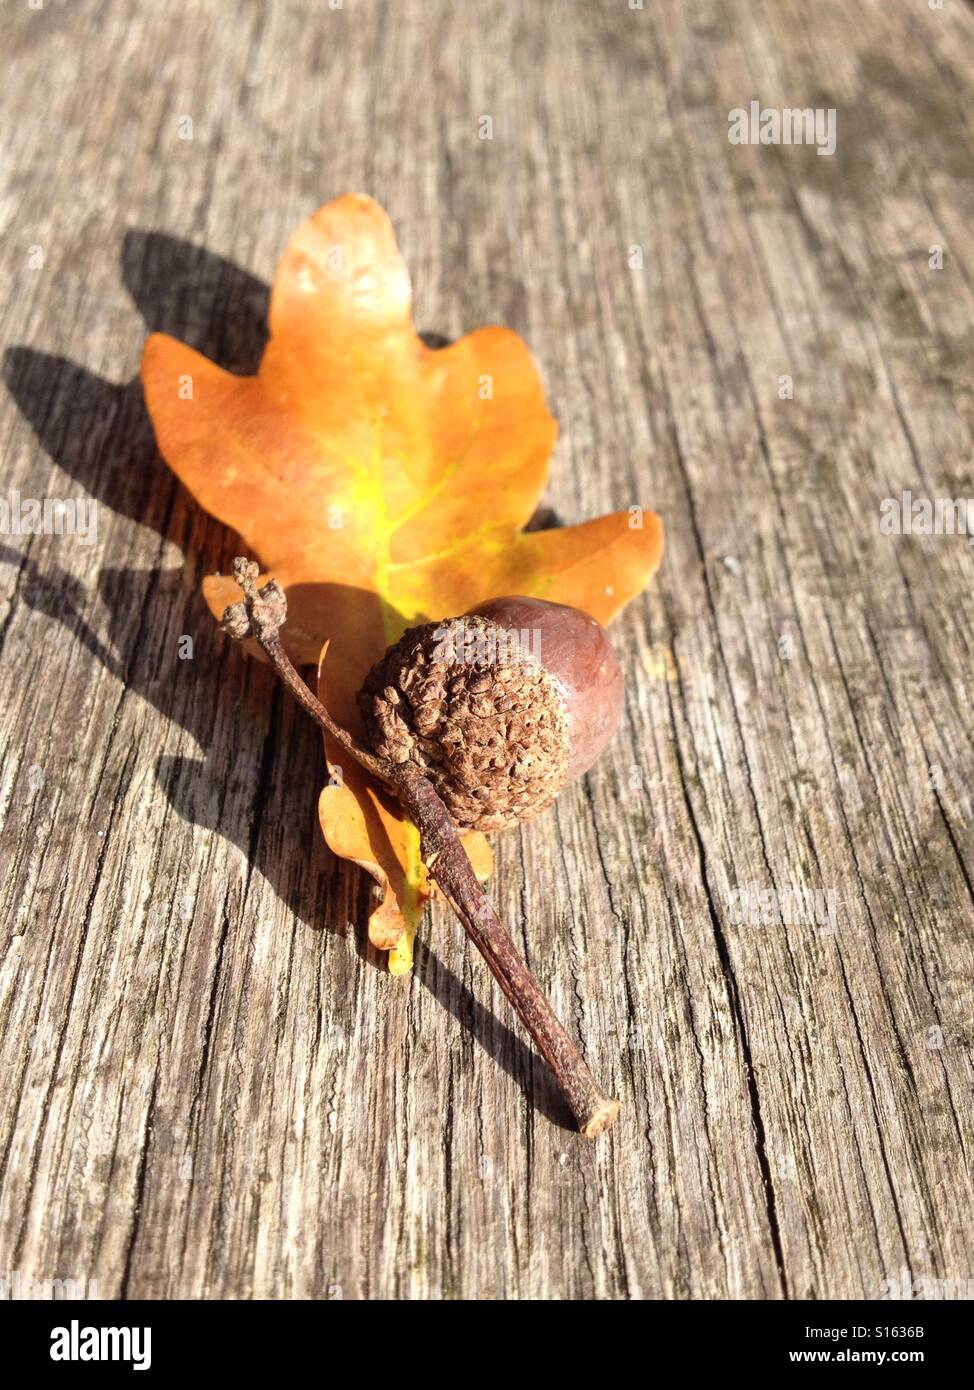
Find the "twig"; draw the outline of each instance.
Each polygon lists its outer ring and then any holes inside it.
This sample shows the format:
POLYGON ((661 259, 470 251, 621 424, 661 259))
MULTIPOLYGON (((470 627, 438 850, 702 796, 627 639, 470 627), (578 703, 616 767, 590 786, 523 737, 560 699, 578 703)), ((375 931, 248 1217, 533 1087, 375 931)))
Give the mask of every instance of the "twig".
POLYGON ((245 601, 227 607, 221 626, 239 641, 254 636, 305 711, 351 756, 394 793, 419 830, 422 856, 429 872, 449 901, 552 1071, 585 1137, 594 1137, 611 1124, 621 1106, 602 1091, 570 1036, 560 1023, 476 878, 453 820, 431 782, 411 764, 398 765, 369 751, 334 719, 308 688, 286 655, 279 635, 286 618, 286 595, 274 579, 257 591, 258 565, 239 557, 234 564, 234 576, 245 594, 245 601))

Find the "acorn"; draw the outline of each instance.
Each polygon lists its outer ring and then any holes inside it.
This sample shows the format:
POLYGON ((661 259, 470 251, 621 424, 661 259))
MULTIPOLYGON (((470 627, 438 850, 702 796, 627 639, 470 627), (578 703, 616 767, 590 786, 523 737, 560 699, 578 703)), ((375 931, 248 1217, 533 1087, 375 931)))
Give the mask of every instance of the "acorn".
POLYGON ((590 769, 617 730, 623 708, 623 677, 606 632, 593 617, 575 608, 531 597, 511 596, 492 599, 460 617, 410 628, 370 670, 357 697, 372 751, 396 764, 413 762, 433 784, 459 828, 493 831, 530 819, 546 809, 564 787, 590 769))
POLYGON ((280 634, 287 617, 286 591, 273 578, 259 589, 257 563, 238 556, 232 571, 245 597, 225 609, 221 625, 235 640, 256 640, 289 690, 325 734, 394 795, 418 831, 420 853, 433 882, 442 891, 552 1071, 584 1135, 592 1138, 613 1123, 620 1102, 603 1092, 574 1041, 559 1020, 486 895, 462 843, 458 828, 497 829, 540 813, 569 781, 589 768, 610 739, 622 713, 622 677, 606 635, 594 619, 576 609, 536 599, 511 597, 493 600, 458 618, 409 630, 370 671, 358 698, 374 751, 367 750, 313 694, 287 656, 280 634))

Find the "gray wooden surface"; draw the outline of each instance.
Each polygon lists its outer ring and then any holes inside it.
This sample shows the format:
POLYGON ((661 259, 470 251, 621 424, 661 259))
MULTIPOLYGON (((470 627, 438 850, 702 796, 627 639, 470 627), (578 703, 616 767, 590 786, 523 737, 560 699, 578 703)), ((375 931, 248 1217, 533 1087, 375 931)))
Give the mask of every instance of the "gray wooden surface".
POLYGON ((885 1278, 974 1280, 972 1205, 972 550, 965 537, 881 536, 882 497, 973 495, 974 9, 958 0, 931 11, 923 0, 661 0, 578 3, 426 0, 240 3, 26 0, 5 6, 2 120, 3 495, 98 499, 98 541, 0 535, 1 916, 0 1277, 93 1279, 108 1297, 878 1297, 885 1278), (268 676, 217 636, 199 595, 200 576, 230 559, 234 539, 194 507, 159 460, 134 375, 146 329, 171 331, 236 371, 255 367, 268 280, 290 230, 318 204, 347 189, 372 193, 390 210, 414 278, 418 327, 450 337, 493 320, 521 331, 537 357, 561 431, 547 503, 566 523, 642 501, 663 513, 669 548, 657 582, 614 629, 629 681, 626 727, 597 769, 540 822, 498 839, 493 894, 552 999, 626 1109, 614 1131, 594 1146, 580 1141, 483 965, 445 910, 431 915, 413 977, 393 980, 363 941, 369 881, 325 850, 314 821, 324 762, 316 733, 268 676), (766 106, 835 107, 838 149, 730 145, 727 112, 755 98, 766 106), (785 891, 793 882, 836 894, 835 927, 735 921, 732 888, 785 891))

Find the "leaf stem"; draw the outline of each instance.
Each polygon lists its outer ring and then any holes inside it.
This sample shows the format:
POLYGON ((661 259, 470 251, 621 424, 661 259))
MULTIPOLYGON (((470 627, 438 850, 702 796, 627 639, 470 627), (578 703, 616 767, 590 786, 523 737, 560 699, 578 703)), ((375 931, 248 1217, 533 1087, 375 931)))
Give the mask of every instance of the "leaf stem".
POLYGON ((283 591, 273 579, 258 592, 256 585, 258 566, 239 557, 234 563, 234 575, 246 595, 244 601, 226 609, 221 626, 237 639, 255 637, 273 664, 279 676, 318 725, 369 772, 393 791, 419 832, 420 852, 429 872, 443 892, 555 1076, 584 1136, 593 1138, 612 1123, 621 1105, 603 1092, 521 956, 476 877, 449 812, 430 781, 412 764, 395 764, 368 751, 332 717, 307 686, 286 655, 278 633, 286 618, 286 599, 283 591))
POLYGON ((404 875, 401 907, 405 925, 399 939, 389 953, 389 970, 391 974, 402 975, 411 971, 414 962, 413 948, 419 922, 422 912, 422 898, 420 894, 420 883, 425 877, 421 853, 420 834, 414 823, 408 819, 404 823, 406 846, 406 863, 404 875))

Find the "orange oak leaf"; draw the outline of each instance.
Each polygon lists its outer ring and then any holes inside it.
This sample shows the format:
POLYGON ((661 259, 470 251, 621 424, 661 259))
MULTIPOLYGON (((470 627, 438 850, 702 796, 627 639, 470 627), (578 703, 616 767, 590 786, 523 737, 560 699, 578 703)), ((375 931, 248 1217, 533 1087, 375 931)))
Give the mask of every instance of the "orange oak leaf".
MULTIPOLYGON (((443 349, 427 348, 412 324, 410 280, 386 213, 370 198, 349 194, 328 203, 299 227, 283 254, 271 295, 268 345, 256 376, 235 377, 174 338, 154 333, 146 343, 142 366, 144 388, 162 455, 201 505, 236 531, 288 594, 288 621, 283 636, 293 661, 313 663, 330 644, 319 668, 319 691, 336 718, 361 737, 355 693, 369 667, 408 625, 460 614, 478 602, 509 592, 538 596, 584 608, 605 624, 644 586, 662 558, 662 525, 653 512, 636 507, 573 527, 524 532, 545 485, 556 432, 530 352, 516 333, 499 326, 482 328, 443 349)), ((393 952, 392 968, 407 969, 416 913, 430 890, 412 827, 357 766, 348 766, 329 748, 330 781, 318 806, 323 832, 333 851, 366 867, 383 888, 382 903, 369 921, 372 941, 393 952)), ((233 579, 214 575, 203 584, 215 615, 240 596, 233 579)), ((480 835, 464 837, 479 875, 490 870, 490 850, 480 835)))

